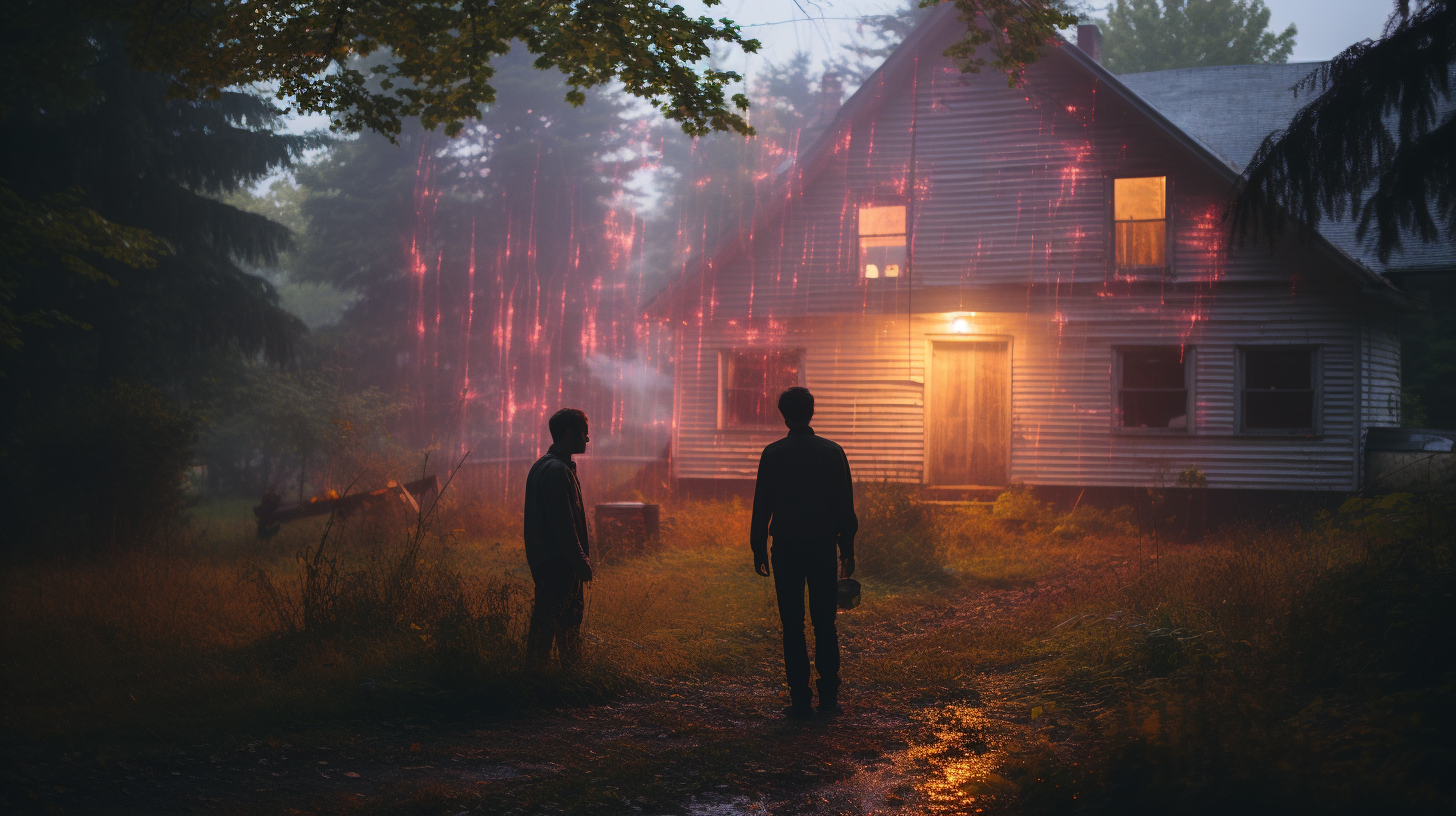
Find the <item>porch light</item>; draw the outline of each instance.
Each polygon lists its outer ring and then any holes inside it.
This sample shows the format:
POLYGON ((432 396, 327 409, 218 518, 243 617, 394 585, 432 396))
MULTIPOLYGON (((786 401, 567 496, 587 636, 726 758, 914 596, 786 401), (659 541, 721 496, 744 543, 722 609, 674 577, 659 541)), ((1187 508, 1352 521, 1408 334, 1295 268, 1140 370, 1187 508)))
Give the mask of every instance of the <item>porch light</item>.
POLYGON ((966 317, 958 317, 952 320, 950 328, 952 333, 959 334, 968 334, 971 330, 970 320, 966 317))

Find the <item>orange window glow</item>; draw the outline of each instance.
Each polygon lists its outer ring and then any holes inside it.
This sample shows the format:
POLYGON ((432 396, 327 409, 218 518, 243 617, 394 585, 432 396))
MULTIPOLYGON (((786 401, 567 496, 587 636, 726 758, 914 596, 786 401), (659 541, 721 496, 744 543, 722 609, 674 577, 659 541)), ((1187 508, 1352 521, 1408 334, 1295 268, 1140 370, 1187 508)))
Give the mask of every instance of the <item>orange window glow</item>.
POLYGON ((1119 271, 1147 271, 1164 268, 1166 259, 1166 176, 1114 179, 1115 258, 1119 271))
POLYGON ((888 278, 898 278, 904 269, 906 257, 906 206, 867 206, 858 208, 858 261, 860 277, 865 279, 888 278))

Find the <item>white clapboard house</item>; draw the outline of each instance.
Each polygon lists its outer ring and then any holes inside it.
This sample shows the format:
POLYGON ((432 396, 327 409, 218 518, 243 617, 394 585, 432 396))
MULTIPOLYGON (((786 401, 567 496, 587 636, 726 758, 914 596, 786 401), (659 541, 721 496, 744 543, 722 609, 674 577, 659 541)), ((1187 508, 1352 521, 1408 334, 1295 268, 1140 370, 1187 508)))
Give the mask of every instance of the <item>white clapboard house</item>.
MULTIPOLYGON (((1300 103, 1289 90, 1313 65, 1237 66, 1114 77, 1097 62, 1095 27, 1085 27, 1079 45, 1054 44, 1014 88, 998 72, 966 73, 941 53, 965 31, 950 3, 939 7, 844 104, 816 140, 780 173, 775 203, 693 263, 646 306, 676 333, 672 474, 682 482, 753 479, 762 446, 784 434, 774 400, 785 386, 804 384, 818 396, 815 429, 844 445, 858 480, 883 479, 957 489, 1028 485, 1106 487, 1169 485, 1196 468, 1210 488, 1343 491, 1359 486, 1364 432, 1400 423, 1398 318, 1408 301, 1341 223, 1307 241, 1236 247, 1223 218, 1232 185, 1264 136, 1285 124, 1300 103)), ((1453 265, 1449 246, 1406 257, 1401 263, 1453 265)))

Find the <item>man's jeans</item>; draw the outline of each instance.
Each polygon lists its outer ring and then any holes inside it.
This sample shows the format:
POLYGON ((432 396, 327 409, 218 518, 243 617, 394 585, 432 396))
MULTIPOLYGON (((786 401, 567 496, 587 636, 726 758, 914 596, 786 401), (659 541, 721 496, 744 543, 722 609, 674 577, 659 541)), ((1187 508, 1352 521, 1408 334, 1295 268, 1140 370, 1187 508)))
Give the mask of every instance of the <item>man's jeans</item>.
POLYGON ((806 583, 808 588, 809 614, 815 635, 815 664, 820 677, 818 683, 821 703, 827 695, 836 696, 840 681, 840 654, 836 627, 838 562, 833 542, 789 542, 783 545, 776 541, 770 555, 782 627, 786 675, 792 701, 797 705, 808 705, 810 701, 809 675, 810 669, 804 626, 806 583))
POLYGON ((573 569, 565 568, 532 569, 535 591, 527 641, 527 660, 533 668, 545 668, 549 661, 553 643, 557 646, 562 664, 568 666, 575 664, 580 656, 584 601, 583 584, 573 569))

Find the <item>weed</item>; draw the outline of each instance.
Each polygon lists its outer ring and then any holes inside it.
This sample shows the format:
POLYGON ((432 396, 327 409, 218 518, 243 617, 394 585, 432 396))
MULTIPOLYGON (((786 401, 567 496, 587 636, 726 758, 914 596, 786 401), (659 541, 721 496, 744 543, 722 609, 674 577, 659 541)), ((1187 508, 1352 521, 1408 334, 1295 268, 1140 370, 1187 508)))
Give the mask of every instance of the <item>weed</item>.
POLYGON ((943 580, 946 576, 942 535, 927 505, 920 499, 918 485, 887 482, 860 483, 856 503, 861 531, 856 540, 856 563, 866 576, 888 578, 894 580, 943 580))

